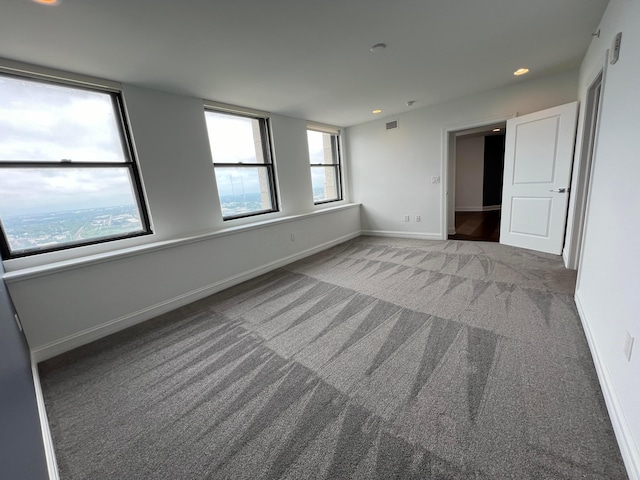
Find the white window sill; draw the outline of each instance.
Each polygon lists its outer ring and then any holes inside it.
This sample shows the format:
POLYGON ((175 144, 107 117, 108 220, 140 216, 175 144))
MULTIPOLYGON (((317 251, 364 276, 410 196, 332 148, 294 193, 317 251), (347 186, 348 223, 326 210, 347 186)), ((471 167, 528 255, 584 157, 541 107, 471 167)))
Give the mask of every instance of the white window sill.
POLYGON ((139 255, 198 242, 210 240, 216 238, 268 227, 343 210, 360 207, 360 203, 349 203, 322 209, 307 213, 288 216, 225 228, 213 232, 209 232, 136 246, 112 251, 90 255, 7 272, 3 277, 6 283, 13 283, 74 269, 139 255))

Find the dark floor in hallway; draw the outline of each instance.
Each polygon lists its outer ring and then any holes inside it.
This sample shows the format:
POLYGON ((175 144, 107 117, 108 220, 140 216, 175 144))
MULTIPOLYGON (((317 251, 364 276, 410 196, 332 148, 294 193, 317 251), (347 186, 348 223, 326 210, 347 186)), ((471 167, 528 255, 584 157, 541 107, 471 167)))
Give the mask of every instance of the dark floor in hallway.
POLYGON ((455 212, 455 222, 456 234, 448 237, 451 240, 461 240, 484 241, 498 242, 500 231, 500 220, 501 210, 496 211, 476 212, 455 212))

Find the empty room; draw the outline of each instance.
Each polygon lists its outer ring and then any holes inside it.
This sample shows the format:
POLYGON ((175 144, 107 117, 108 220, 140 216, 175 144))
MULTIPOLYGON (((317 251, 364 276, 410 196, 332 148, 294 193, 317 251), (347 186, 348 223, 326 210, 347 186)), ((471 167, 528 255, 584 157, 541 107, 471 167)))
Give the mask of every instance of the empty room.
POLYGON ((10 479, 640 479, 640 315, 639 194, 640 4, 637 0, 517 0, 300 2, 291 0, 222 2, 186 1, 11 0, 0 8, 0 477, 10 479))

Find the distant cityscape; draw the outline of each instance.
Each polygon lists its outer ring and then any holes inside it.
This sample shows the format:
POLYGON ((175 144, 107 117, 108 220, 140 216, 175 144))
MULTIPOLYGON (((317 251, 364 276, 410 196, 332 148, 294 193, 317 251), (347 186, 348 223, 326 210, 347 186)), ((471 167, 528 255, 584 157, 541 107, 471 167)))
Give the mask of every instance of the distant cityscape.
POLYGON ((265 210, 269 210, 272 206, 268 205, 263 205, 262 200, 262 195, 259 193, 249 193, 230 195, 221 195, 220 198, 222 213, 224 217, 240 215, 245 213, 265 210))
POLYGON ((8 216, 3 217, 2 222, 11 250, 15 252, 32 250, 102 238, 123 235, 143 230, 142 223, 135 205, 120 206, 57 212, 8 216))
MULTIPOLYGON (((136 205, 119 206, 33 214, 4 216, 1 221, 11 249, 15 252, 35 250, 56 246, 125 235, 131 233, 142 231, 143 228, 136 205)), ((237 195, 224 195, 220 197, 222 212, 225 217, 269 209, 271 205, 263 205, 261 193, 250 193, 237 195)), ((315 188, 313 194, 316 201, 323 198, 324 192, 323 188, 315 188)))
MULTIPOLYGON (((258 211, 269 210, 271 206, 269 205, 263 205, 261 193, 244 193, 246 194, 224 195, 220 196, 221 207, 223 216, 227 217, 232 216, 241 215, 245 213, 258 211)), ((313 189, 313 197, 314 201, 322 201, 325 197, 325 192, 324 187, 318 187, 313 189)))

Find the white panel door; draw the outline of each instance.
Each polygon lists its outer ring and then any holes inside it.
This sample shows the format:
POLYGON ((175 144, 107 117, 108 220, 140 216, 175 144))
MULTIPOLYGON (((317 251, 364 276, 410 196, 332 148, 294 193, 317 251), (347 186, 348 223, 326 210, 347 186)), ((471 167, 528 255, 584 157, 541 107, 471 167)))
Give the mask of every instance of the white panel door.
POLYGON ((511 119, 507 121, 502 211, 500 233, 500 243, 561 255, 563 245, 567 214, 571 168, 573 157, 578 102, 571 103, 511 119))

